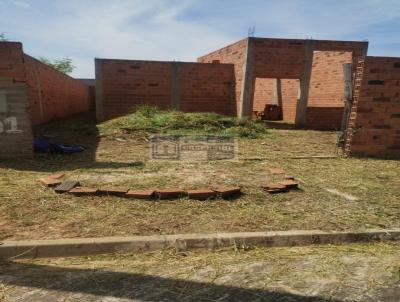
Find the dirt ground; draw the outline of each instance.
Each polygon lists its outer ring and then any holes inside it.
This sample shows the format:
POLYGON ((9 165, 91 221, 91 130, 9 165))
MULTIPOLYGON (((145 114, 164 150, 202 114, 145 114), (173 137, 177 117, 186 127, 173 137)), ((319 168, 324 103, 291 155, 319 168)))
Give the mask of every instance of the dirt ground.
POLYGON ((149 144, 145 134, 141 132, 114 136, 101 136, 93 122, 89 118, 78 123, 72 119, 39 128, 37 132, 52 136, 54 140, 66 143, 84 144, 87 148, 86 152, 69 156, 61 155, 37 155, 31 160, 0 161, 0 239, 29 239, 112 236, 186 233, 307 229, 338 230, 359 230, 373 228, 389 228, 400 227, 400 161, 380 159, 347 158, 325 159, 296 159, 292 157, 303 155, 336 155, 337 132, 278 129, 269 129, 265 136, 255 139, 239 139, 239 160, 235 162, 220 161, 198 162, 149 162, 149 144), (148 201, 110 197, 76 197, 66 194, 59 195, 37 183, 37 179, 58 172, 66 173, 66 179, 75 179, 88 186, 118 186, 134 188, 160 188, 177 187, 188 189, 222 185, 242 186, 244 195, 234 200, 193 201, 186 198, 173 201, 148 201), (300 190, 268 196, 260 187, 272 178, 269 170, 273 167, 281 167, 300 182, 300 190))
POLYGON ((386 243, 356 245, 282 248, 242 250, 200 251, 180 253, 170 250, 160 252, 131 255, 110 255, 91 257, 10 262, 0 263, 0 301, 8 302, 15 301, 52 301, 108 301, 232 301, 329 302, 357 301, 362 302, 398 302, 400 298, 400 245, 386 243))

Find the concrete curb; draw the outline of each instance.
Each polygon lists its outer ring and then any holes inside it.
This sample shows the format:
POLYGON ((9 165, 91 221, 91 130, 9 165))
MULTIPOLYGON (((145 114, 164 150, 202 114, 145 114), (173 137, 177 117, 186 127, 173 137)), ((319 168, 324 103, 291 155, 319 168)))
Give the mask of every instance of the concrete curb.
POLYGON ((234 246, 290 247, 295 246, 303 246, 319 244, 338 244, 347 243, 400 240, 400 229, 392 229, 388 230, 370 230, 359 232, 345 232, 312 230, 306 231, 249 232, 233 233, 167 235, 121 237, 86 238, 43 240, 9 241, 0 242, 0 257, 9 258, 35 258, 81 256, 103 254, 119 252, 136 252, 160 250, 171 247, 180 250, 202 249, 200 248, 213 249, 234 246))

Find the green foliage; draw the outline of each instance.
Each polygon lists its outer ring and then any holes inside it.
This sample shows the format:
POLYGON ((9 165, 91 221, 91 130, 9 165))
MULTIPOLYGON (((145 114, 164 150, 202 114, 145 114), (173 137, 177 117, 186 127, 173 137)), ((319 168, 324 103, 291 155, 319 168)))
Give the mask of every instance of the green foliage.
POLYGON ((55 69, 63 73, 68 74, 72 72, 75 68, 76 67, 72 64, 72 60, 71 59, 67 57, 59 59, 56 59, 52 61, 44 57, 39 57, 38 59, 43 63, 50 66, 55 69))
POLYGON ((8 41, 8 40, 3 32, 2 34, 1 32, 0 37, 0 42, 2 41, 5 42, 3 41, 8 41))
POLYGON ((137 108, 134 113, 105 122, 98 126, 101 134, 108 135, 134 132, 142 130, 143 131, 157 133, 175 133, 208 134, 229 135, 248 138, 258 138, 267 131, 264 123, 260 121, 250 120, 242 120, 235 118, 207 112, 203 113, 185 113, 173 110, 165 111, 160 111, 155 107, 144 105, 137 108))

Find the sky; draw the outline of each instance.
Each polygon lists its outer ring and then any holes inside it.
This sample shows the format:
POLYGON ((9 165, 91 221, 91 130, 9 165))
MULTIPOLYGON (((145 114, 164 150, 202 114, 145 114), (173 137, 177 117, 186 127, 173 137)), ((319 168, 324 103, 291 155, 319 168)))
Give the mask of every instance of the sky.
POLYGON ((4 33, 8 40, 23 42, 24 52, 35 57, 46 57, 52 59, 70 57, 76 67, 71 76, 83 78, 94 78, 94 58, 194 61, 200 56, 248 36, 248 29, 255 26, 255 37, 302 38, 370 41, 368 55, 385 56, 400 56, 400 0, 198 0, 0 0, 0 33, 4 33))

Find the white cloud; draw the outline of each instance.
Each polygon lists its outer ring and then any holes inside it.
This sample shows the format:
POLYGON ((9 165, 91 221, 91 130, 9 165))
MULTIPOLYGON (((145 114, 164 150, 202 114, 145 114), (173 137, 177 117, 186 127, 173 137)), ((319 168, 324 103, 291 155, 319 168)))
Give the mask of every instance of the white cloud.
POLYGON ((10 2, 14 5, 22 7, 30 7, 30 4, 24 1, 14 0, 13 0, 10 2))
MULTIPOLYGON (((81 77, 94 76, 93 57, 168 60, 195 60, 197 56, 209 51, 217 41, 228 42, 227 36, 203 25, 180 21, 176 21, 175 17, 184 10, 191 1, 181 1, 176 5, 169 5, 168 1, 156 0, 141 1, 135 0, 132 1, 98 1, 95 6, 92 2, 79 1, 57 2, 56 10, 62 12, 57 18, 47 19, 37 18, 42 13, 37 9, 30 19, 25 20, 29 25, 29 31, 23 31, 27 24, 19 24, 15 20, 13 30, 20 32, 24 39, 29 40, 33 35, 35 45, 42 45, 42 50, 35 49, 33 55, 38 55, 40 50, 42 55, 51 57, 68 56, 72 58, 77 67, 73 75, 81 77), (46 49, 45 45, 51 46, 46 49)), ((32 43, 24 43, 25 50, 29 53, 32 43)))
MULTIPOLYGON (((39 0, 32 1, 29 9, 15 9, 8 12, 0 11, 0 27, 10 39, 17 38, 23 42, 25 51, 35 56, 46 56, 52 58, 70 56, 77 68, 73 76, 86 77, 94 76, 94 57, 160 60, 194 60, 199 56, 243 37, 247 32, 248 27, 256 24, 256 35, 275 37, 329 39, 370 39, 371 43, 382 45, 395 38, 395 33, 387 36, 369 32, 370 28, 383 22, 391 22, 400 16, 400 2, 396 0, 331 1, 321 0, 317 1, 301 0, 260 1, 250 0, 246 2, 227 0, 154 0, 86 1, 39 0), (195 17, 186 16, 188 10, 195 17)), ((370 48, 385 52, 385 46, 370 48)), ((28 3, 21 0, 9 0, 5 3, 17 2, 28 3)))

